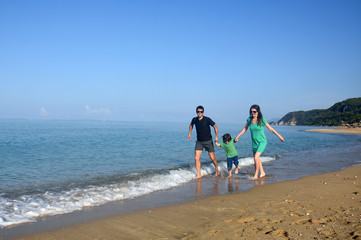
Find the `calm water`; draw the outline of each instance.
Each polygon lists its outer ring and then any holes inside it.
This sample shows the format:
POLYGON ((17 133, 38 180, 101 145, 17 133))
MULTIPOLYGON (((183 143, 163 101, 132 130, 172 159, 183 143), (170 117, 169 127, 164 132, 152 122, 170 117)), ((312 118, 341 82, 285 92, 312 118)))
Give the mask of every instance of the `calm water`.
MULTIPOLYGON (((68 213, 88 207, 101 205, 114 201, 136 198, 162 190, 178 187, 186 183, 192 182, 196 172, 194 165, 194 146, 196 137, 194 130, 191 141, 186 140, 189 123, 104 122, 100 121, 51 121, 29 120, 0 120, 0 228, 21 223, 35 221, 40 217, 68 213)), ((275 126, 276 130, 285 137, 285 143, 281 143, 277 137, 266 130, 268 145, 261 160, 264 162, 266 173, 275 176, 267 182, 288 180, 321 173, 340 170, 346 167, 360 164, 361 140, 360 135, 341 135, 304 132, 310 127, 289 127, 275 126)), ((241 170, 239 180, 249 184, 248 173, 253 171, 250 135, 249 130, 235 145, 239 154, 241 170)), ((219 134, 230 133, 234 138, 245 124, 224 124, 218 123, 219 134)), ((205 152, 202 157, 202 175, 205 177, 214 175, 214 168, 205 152)), ((225 155, 222 148, 216 148, 216 154, 222 174, 227 174, 225 155)))

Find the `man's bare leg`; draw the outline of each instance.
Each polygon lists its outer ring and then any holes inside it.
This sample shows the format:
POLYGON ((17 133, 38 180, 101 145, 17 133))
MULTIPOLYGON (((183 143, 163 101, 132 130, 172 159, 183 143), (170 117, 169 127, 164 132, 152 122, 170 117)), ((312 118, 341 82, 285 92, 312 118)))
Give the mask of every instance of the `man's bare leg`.
POLYGON ((202 152, 202 150, 195 150, 195 164, 197 172, 197 177, 196 175, 195 179, 200 179, 201 177, 201 166, 200 159, 202 152))
POLYGON ((215 156, 214 152, 208 152, 209 155, 215 167, 216 172, 216 176, 219 176, 219 172, 218 167, 217 160, 215 156))

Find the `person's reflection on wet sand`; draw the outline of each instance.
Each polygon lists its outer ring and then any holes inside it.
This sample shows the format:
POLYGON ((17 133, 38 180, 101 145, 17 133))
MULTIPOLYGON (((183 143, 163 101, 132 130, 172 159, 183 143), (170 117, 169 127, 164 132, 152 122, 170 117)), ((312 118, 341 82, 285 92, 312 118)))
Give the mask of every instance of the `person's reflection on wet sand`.
POLYGON ((259 179, 255 181, 254 182, 256 186, 262 186, 264 183, 264 179, 260 178, 262 179, 259 179))
POLYGON ((218 194, 219 193, 218 189, 219 190, 218 186, 219 188, 219 176, 216 176, 216 178, 214 186, 214 194, 218 194))
POLYGON ((239 189, 239 179, 228 178, 228 192, 234 192, 235 190, 238 191, 239 189), (234 186, 233 184, 234 181, 234 186))
POLYGON ((235 179, 235 188, 238 192, 239 188, 239 179, 237 179, 239 178, 235 179))
POLYGON ((233 186, 232 179, 230 176, 228 179, 228 192, 233 192, 234 191, 233 186))
POLYGON ((201 185, 201 179, 197 179, 197 183, 196 194, 197 196, 201 196, 202 194, 202 185, 201 187, 202 183, 201 185))
MULTIPOLYGON (((202 179, 196 179, 197 182, 196 193, 197 196, 200 197, 202 196, 202 179)), ((215 180, 213 187, 213 194, 218 194, 219 192, 219 181, 220 181, 219 177, 216 177, 215 180)))

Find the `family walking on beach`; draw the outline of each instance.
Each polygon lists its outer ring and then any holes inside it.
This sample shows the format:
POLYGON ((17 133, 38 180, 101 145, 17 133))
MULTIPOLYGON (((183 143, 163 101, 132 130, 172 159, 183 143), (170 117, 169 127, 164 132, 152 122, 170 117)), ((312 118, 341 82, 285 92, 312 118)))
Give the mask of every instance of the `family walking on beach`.
POLYGON ((196 127, 197 139, 195 147, 195 163, 197 172, 196 179, 201 178, 201 165, 200 158, 204 148, 208 152, 209 156, 213 163, 216 171, 216 176, 219 176, 219 171, 212 138, 210 126, 214 128, 215 136, 214 140, 216 145, 224 148, 227 158, 227 166, 230 178, 232 175, 232 164, 234 163, 236 167, 235 174, 238 174, 238 154, 234 146, 234 143, 238 142, 240 136, 244 134, 249 128, 251 132, 252 146, 255 168, 254 179, 262 178, 266 176, 264 169, 260 160, 261 155, 266 148, 267 142, 264 131, 264 125, 273 133, 278 136, 281 141, 284 142, 284 138, 275 130, 272 128, 263 116, 259 106, 257 105, 251 105, 249 112, 250 116, 247 120, 245 127, 244 127, 234 140, 229 133, 223 135, 223 142, 218 143, 218 129, 215 123, 211 118, 204 116, 204 107, 199 105, 196 109, 197 117, 194 117, 191 122, 189 128, 188 140, 191 140, 191 134, 194 124, 196 127))

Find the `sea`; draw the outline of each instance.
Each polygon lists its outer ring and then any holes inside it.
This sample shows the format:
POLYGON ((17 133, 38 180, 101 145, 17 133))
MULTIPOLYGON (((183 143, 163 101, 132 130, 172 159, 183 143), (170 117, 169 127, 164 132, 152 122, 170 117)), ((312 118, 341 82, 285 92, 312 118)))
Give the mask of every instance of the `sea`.
MULTIPOLYGON (((193 129, 191 141, 187 137, 190 123, 140 122, 65 120, 0 119, 0 230, 58 215, 63 215, 116 202, 130 201, 184 188, 186 186, 200 186, 194 179, 196 172, 194 161, 194 148, 197 135, 193 129)), ((291 126, 272 126, 286 139, 283 144, 277 136, 265 129, 268 144, 261 158, 267 177, 261 184, 298 179, 302 177, 341 170, 348 167, 361 164, 361 135, 333 134, 309 132, 305 130, 315 127, 291 126)), ((222 177, 215 177, 215 169, 206 151, 202 154, 201 162, 202 181, 216 183, 221 179, 221 186, 217 190, 206 188, 183 191, 177 199, 187 201, 214 194, 224 194, 246 191, 260 183, 251 179, 254 170, 250 134, 248 130, 235 145, 239 155, 240 173, 233 175, 232 179, 227 179, 227 169, 226 158, 223 148, 216 147, 216 155, 222 177)), ((233 138, 242 130, 244 124, 217 123, 220 139, 223 134, 230 133, 233 138)), ((155 203, 158 198, 149 198, 155 203)))

